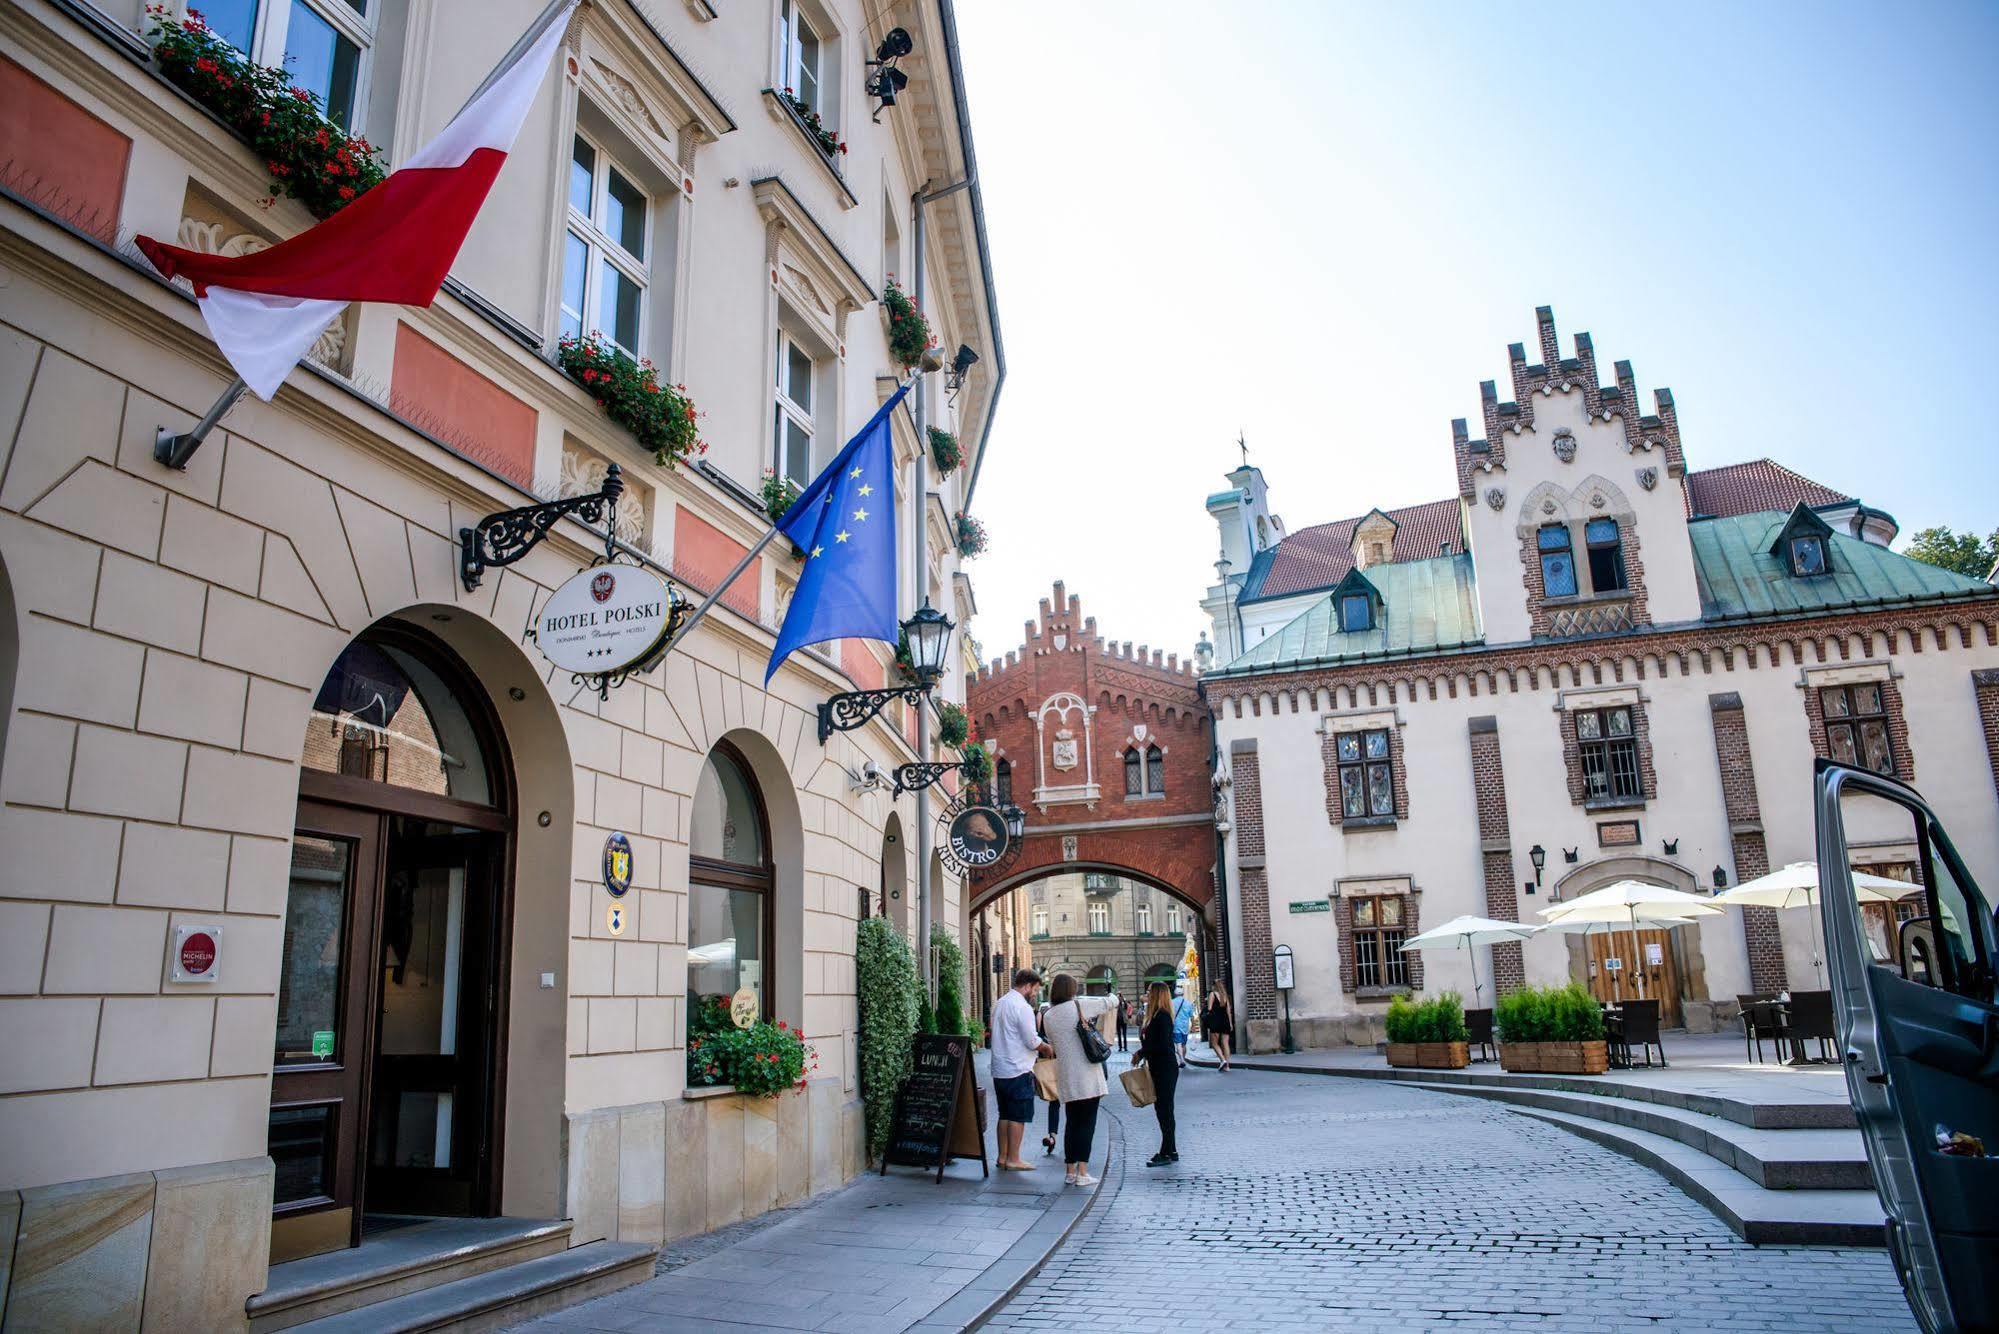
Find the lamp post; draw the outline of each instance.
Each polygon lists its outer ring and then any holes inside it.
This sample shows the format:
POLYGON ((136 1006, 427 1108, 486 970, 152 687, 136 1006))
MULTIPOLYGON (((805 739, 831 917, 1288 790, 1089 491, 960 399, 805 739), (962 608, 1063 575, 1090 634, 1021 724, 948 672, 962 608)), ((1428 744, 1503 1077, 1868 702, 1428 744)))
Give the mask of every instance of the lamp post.
POLYGON ((1295 984, 1293 950, 1288 944, 1280 944, 1273 950, 1273 968, 1275 987, 1283 996, 1284 1008, 1281 1048, 1282 1054, 1293 1054, 1297 1051, 1292 1032, 1289 996, 1295 984))

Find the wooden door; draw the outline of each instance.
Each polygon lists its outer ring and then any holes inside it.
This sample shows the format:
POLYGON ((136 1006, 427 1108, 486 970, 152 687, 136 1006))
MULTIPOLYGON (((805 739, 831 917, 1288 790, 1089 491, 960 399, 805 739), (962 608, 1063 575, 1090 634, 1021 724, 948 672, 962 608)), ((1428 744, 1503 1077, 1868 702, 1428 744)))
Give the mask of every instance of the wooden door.
POLYGON ((292 850, 276 1028, 268 1147, 276 1167, 271 1260, 275 1262, 353 1245, 359 1235, 359 1148, 367 1124, 367 1075, 373 1048, 371 995, 380 867, 380 817, 301 800, 292 850))
POLYGON ((1643 998, 1660 1001, 1661 1026, 1670 1027, 1680 1024, 1681 990, 1672 941, 1667 930, 1638 930, 1634 947, 1633 933, 1628 928, 1593 932, 1586 937, 1588 985, 1593 995, 1603 1002, 1639 999, 1639 973, 1643 972, 1643 998))

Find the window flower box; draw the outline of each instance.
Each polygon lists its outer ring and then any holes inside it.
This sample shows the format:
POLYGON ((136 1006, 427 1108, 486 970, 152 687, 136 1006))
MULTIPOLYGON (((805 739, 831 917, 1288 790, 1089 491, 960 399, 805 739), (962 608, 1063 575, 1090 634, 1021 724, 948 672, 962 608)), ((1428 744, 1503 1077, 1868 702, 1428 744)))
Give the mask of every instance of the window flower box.
POLYGON ((1386 1044, 1387 1061, 1390 1066, 1399 1068, 1454 1069, 1466 1068, 1469 1063, 1469 1045, 1467 1041, 1446 1042, 1391 1042, 1386 1044))
POLYGON ((660 383, 650 360, 635 361, 614 345, 594 334, 586 338, 564 337, 558 345, 557 360, 562 369, 592 396, 610 419, 627 428, 663 467, 672 468, 678 461, 707 453, 708 446, 698 437, 698 413, 684 385, 667 386, 660 383))
POLYGON ((964 457, 961 445, 955 434, 932 426, 927 431, 932 458, 939 472, 947 474, 962 466, 964 457))
POLYGON ((837 164, 838 159, 847 154, 848 146, 831 129, 825 126, 819 113, 789 88, 784 88, 778 95, 779 100, 792 114, 799 126, 816 145, 829 164, 837 164))
POLYGON ((937 341, 927 320, 910 296, 891 278, 885 285, 881 299, 890 355, 897 364, 905 369, 917 366, 937 341))
POLYGON ((982 523, 961 510, 954 517, 954 537, 957 550, 961 558, 972 558, 983 554, 989 547, 989 534, 982 523))

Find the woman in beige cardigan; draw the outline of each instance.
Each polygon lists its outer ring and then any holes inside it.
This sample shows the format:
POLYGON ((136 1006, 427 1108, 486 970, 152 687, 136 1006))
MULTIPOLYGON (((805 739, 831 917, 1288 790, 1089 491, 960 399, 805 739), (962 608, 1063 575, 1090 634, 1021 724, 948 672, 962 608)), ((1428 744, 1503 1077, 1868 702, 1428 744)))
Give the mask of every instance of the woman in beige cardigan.
POLYGON ((1107 997, 1079 996, 1077 980, 1070 974, 1057 974, 1051 988, 1051 1005, 1042 1018, 1047 1042, 1055 1048, 1057 1087, 1064 1110, 1065 1184, 1090 1185, 1097 1181, 1087 1171, 1100 1102, 1107 1092, 1105 1065, 1089 1060, 1078 1030, 1079 1023, 1091 1023, 1099 1028, 1120 1000, 1115 994, 1107 997))

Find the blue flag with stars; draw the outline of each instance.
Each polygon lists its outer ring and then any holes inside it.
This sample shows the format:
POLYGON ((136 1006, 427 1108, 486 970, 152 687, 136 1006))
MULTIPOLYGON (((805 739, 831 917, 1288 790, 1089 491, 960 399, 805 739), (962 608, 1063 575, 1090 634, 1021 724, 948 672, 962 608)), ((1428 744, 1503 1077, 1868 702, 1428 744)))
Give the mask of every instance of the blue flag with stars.
POLYGON ((767 683, 790 653, 804 646, 847 637, 876 639, 893 645, 898 637, 895 560, 897 555, 891 415, 909 389, 907 383, 890 398, 778 520, 777 529, 807 554, 796 588, 778 635, 766 675, 767 683))

